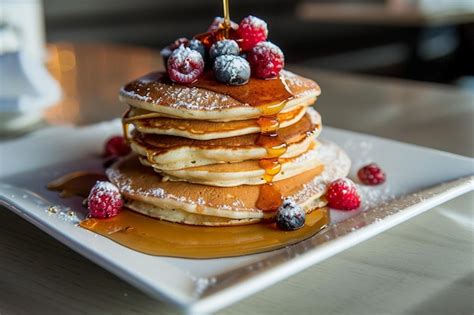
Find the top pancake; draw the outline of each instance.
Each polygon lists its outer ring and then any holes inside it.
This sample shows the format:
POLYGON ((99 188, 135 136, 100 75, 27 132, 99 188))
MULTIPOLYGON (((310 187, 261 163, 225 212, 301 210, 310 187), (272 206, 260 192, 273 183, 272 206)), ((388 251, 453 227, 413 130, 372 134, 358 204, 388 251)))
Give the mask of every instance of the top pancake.
POLYGON ((175 118, 217 121, 224 121, 243 120, 257 118, 264 114, 269 105, 284 104, 282 110, 286 111, 320 95, 320 88, 314 81, 283 70, 278 78, 266 80, 251 78, 247 84, 239 86, 231 86, 218 83, 214 78, 212 72, 206 72, 197 82, 190 85, 180 85, 171 82, 165 72, 153 72, 129 83, 120 90, 120 100, 135 107, 159 113, 165 116, 175 118))

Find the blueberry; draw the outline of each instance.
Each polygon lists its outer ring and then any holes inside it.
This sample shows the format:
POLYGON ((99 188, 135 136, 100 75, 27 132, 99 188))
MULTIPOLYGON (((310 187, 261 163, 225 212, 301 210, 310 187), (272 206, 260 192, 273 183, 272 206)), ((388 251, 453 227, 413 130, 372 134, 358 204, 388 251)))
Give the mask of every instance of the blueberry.
POLYGON ((209 51, 210 58, 213 62, 218 56, 227 55, 233 55, 238 56, 240 51, 240 49, 236 41, 227 39, 216 42, 212 45, 209 51))
POLYGON ((200 53, 204 61, 206 58, 206 51, 205 47, 202 42, 197 39, 193 39, 189 41, 188 46, 191 50, 194 50, 200 53))
POLYGON ((231 85, 241 85, 247 83, 250 77, 250 66, 248 62, 244 59, 238 56, 230 55, 224 55, 216 58, 213 68, 215 77, 216 77, 217 81, 231 85))
POLYGON ((298 205, 297 205, 293 199, 287 198, 283 202, 277 211, 276 218, 276 223, 279 228, 283 230, 289 231, 296 230, 304 226, 306 217, 305 211, 298 205))

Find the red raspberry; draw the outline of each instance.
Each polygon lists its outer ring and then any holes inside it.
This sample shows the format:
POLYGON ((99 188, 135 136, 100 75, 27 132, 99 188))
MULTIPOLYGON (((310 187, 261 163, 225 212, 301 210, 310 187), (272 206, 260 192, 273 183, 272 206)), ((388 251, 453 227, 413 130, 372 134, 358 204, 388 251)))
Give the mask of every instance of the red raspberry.
POLYGON ((249 53, 247 58, 251 66, 252 70, 252 74, 258 78, 264 79, 276 77, 284 66, 284 57, 283 53, 279 47, 270 42, 261 42, 256 45, 249 53))
POLYGON ((250 15, 242 20, 239 25, 238 32, 241 39, 239 42, 242 51, 248 51, 252 49, 255 45, 262 41, 266 41, 268 33, 267 23, 260 19, 256 17, 250 15))
POLYGON ((368 185, 378 185, 384 183, 386 179, 386 176, 382 169, 376 164, 372 163, 365 166, 360 169, 359 170, 357 174, 359 179, 363 184, 368 185))
POLYGON ((115 216, 119 214, 123 205, 123 200, 117 187, 112 184, 113 183, 102 181, 97 181, 93 188, 91 190, 88 198, 88 202, 89 216, 95 218, 107 218, 115 216))
POLYGON ((130 147, 122 136, 114 136, 110 138, 109 138, 105 144, 105 157, 116 156, 123 156, 127 155, 131 151, 130 147))
POLYGON ((332 208, 342 210, 353 210, 359 207, 361 202, 360 197, 357 191, 354 183, 350 180, 346 178, 340 178, 330 183, 328 190, 326 194, 326 198, 328 201, 328 205, 332 208))
POLYGON ((185 48, 182 44, 178 49, 174 50, 169 58, 167 63, 168 67, 168 73, 171 80, 177 83, 188 84, 195 82, 198 78, 203 72, 204 68, 204 61, 200 53, 196 51, 189 48, 185 48))
MULTIPOLYGON (((221 28, 223 28, 224 18, 220 17, 215 17, 213 21, 209 27, 208 28, 207 32, 212 32, 216 31, 221 28)), ((230 21, 232 30, 233 29, 237 29, 239 27, 238 24, 232 21, 230 21)))
POLYGON ((188 46, 189 41, 188 39, 183 37, 184 38, 179 38, 175 40, 175 41, 164 48, 160 52, 164 60, 165 66, 167 63, 167 61, 170 56, 174 50, 178 48, 182 45, 188 46))

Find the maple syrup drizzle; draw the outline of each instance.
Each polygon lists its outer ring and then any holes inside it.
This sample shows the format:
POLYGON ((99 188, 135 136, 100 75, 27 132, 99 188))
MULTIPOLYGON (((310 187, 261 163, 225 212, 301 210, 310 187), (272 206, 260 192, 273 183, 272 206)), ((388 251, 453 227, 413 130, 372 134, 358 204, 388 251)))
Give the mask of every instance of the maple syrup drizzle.
POLYGON ((203 44, 208 49, 216 42, 225 39, 232 39, 238 42, 240 41, 238 37, 236 29, 232 28, 230 21, 228 25, 224 21, 217 30, 203 33, 194 36, 194 38, 200 40, 203 44))
POLYGON ((265 184, 261 185, 259 197, 255 206, 263 211, 276 211, 281 204, 282 200, 281 194, 273 185, 273 179, 281 170, 282 166, 278 158, 287 151, 287 144, 278 134, 280 123, 277 117, 278 113, 268 116, 263 116, 259 118, 258 122, 261 128, 261 133, 257 139, 256 144, 266 148, 268 158, 262 159, 259 161, 259 165, 264 171, 264 176, 265 184))

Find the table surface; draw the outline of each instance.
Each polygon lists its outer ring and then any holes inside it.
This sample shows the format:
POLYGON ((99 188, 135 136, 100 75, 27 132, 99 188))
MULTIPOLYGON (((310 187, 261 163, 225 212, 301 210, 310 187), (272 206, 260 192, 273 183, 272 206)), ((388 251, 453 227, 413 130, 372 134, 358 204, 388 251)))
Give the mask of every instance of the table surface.
MULTIPOLYGON (((470 314, 474 313, 473 215, 474 193, 469 193, 432 210, 329 259, 223 310, 219 314, 448 314, 470 314)), ((0 314, 173 314, 178 312, 170 306, 149 297, 61 244, 22 219, 2 208, 0 212, 0 314)), ((317 80, 321 85, 323 93, 316 106, 327 125, 381 136, 469 156, 474 156, 474 95, 452 87, 380 78, 351 75, 291 67, 297 72, 317 80)), ((82 125, 118 117, 125 108, 117 102, 117 89, 126 81, 146 72, 162 67, 157 52, 146 49, 111 45, 61 44, 51 46, 49 67, 64 89, 63 101, 45 112, 45 120, 50 124, 70 123, 82 125)))

